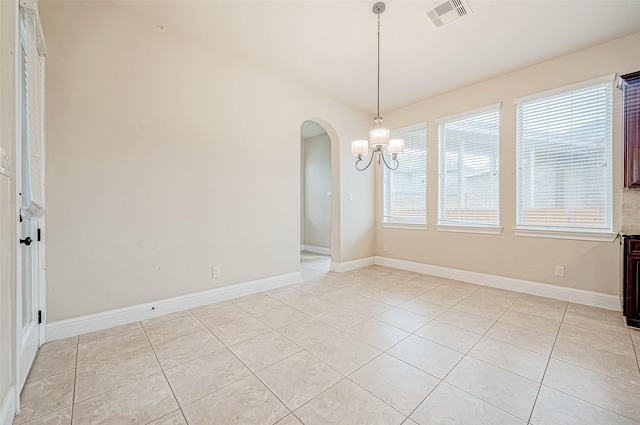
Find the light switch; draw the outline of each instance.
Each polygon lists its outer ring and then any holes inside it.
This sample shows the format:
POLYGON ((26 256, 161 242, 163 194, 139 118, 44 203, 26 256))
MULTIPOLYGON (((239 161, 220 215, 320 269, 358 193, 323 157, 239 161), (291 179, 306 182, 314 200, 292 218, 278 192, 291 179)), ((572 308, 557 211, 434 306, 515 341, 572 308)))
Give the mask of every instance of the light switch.
POLYGON ((351 192, 349 195, 349 201, 353 201, 353 195, 351 192))

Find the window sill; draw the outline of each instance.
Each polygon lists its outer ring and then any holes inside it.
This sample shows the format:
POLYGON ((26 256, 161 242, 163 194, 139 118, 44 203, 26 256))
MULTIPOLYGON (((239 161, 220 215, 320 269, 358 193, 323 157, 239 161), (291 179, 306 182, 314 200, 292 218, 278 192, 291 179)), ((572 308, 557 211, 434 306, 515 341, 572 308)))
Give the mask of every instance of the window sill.
POLYGON ((503 229, 501 226, 476 226, 456 225, 436 224, 436 230, 442 232, 470 233, 479 234, 500 235, 503 229))
POLYGON ((402 223, 390 223, 382 222, 381 225, 384 228, 400 229, 413 230, 427 230, 427 225, 426 223, 422 224, 402 223))
POLYGON ((598 232, 576 231, 544 230, 538 229, 513 228, 515 236, 561 239, 572 240, 606 242, 613 242, 619 234, 610 232, 598 232))

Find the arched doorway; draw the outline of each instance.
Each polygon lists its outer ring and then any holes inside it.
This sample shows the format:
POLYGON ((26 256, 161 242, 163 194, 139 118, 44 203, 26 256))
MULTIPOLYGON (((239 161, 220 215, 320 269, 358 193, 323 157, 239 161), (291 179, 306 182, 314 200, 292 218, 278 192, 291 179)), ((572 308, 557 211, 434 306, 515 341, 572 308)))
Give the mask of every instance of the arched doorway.
POLYGON ((300 226, 301 270, 304 276, 312 277, 316 273, 323 274, 329 271, 332 251, 332 229, 333 199, 332 152, 331 139, 324 127, 315 121, 307 120, 301 126, 300 135, 301 149, 300 162, 301 166, 300 175, 301 180, 300 207, 300 226))

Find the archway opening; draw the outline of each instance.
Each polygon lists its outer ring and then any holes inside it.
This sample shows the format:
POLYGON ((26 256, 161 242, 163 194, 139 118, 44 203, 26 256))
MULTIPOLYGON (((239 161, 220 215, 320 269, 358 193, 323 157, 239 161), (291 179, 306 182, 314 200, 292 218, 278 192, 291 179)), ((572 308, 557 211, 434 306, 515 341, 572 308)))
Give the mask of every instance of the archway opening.
POLYGON ((303 277, 312 277, 316 274, 326 274, 330 269, 332 249, 332 210, 333 199, 331 139, 323 126, 312 120, 307 120, 301 125, 300 138, 301 147, 300 152, 300 162, 301 166, 300 175, 301 182, 300 205, 300 261, 303 277))

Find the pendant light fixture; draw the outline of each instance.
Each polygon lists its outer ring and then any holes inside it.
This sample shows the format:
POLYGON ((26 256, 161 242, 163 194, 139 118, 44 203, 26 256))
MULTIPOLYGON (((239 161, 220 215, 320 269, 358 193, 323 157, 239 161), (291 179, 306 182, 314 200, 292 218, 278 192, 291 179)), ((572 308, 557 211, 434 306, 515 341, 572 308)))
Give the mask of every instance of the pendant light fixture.
POLYGON ((385 9, 385 3, 381 2, 377 2, 373 6, 372 12, 377 15, 378 30, 377 37, 377 114, 373 121, 374 125, 370 133, 369 141, 365 140, 356 140, 352 142, 351 149, 351 153, 355 156, 357 156, 356 169, 360 171, 366 170, 371 164, 375 155, 377 159, 378 164, 382 163, 391 170, 396 170, 399 166, 397 155, 404 152, 404 139, 390 139, 390 130, 382 127, 383 118, 380 115, 380 15, 385 9), (373 147, 371 157, 366 166, 362 167, 360 163, 364 163, 363 156, 367 155, 369 151, 369 146, 373 147), (387 154, 391 156, 391 165, 387 163, 384 153, 385 147, 387 154))

